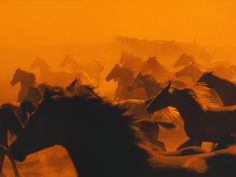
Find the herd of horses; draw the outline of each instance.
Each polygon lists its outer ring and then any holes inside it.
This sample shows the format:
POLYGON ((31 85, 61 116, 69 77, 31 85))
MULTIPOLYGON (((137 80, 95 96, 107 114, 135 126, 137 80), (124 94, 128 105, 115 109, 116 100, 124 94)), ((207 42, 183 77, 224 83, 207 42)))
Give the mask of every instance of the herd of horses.
POLYGON ((159 62, 156 57, 151 57, 144 61, 133 55, 123 52, 119 63, 115 65, 105 79, 109 81, 113 80, 117 82, 117 87, 112 100, 99 95, 95 89, 100 85, 93 82, 100 83, 101 79, 101 73, 104 68, 100 62, 93 61, 88 69, 86 65, 81 65, 68 54, 60 65, 64 67, 71 64, 71 72, 62 71, 58 72, 52 70, 45 60, 37 57, 31 67, 40 67, 40 81, 45 81, 38 84, 35 74, 21 69, 16 70, 10 83, 13 87, 17 82, 21 85, 17 100, 20 104, 16 105, 8 103, 0 105, 0 144, 7 149, 0 150, 0 169, 1 177, 4 158, 7 153, 12 162, 15 160, 22 161, 30 154, 55 145, 61 145, 67 150, 79 177, 174 177, 236 177, 236 140, 235 136, 236 130, 236 86, 233 81, 234 66, 224 66, 229 71, 219 73, 217 69, 223 66, 218 66, 210 68, 213 72, 209 72, 209 68, 196 63, 193 56, 186 54, 181 55, 173 65, 179 71, 171 72, 159 62), (183 128, 188 138, 184 143, 179 142, 178 148, 174 151, 169 152, 164 141, 159 139, 160 131, 164 128, 171 132, 177 126, 175 120, 180 120, 184 121, 183 128), (8 130, 14 133, 17 137, 8 148, 8 130), (201 147, 203 142, 211 142, 213 146, 210 152, 201 147))

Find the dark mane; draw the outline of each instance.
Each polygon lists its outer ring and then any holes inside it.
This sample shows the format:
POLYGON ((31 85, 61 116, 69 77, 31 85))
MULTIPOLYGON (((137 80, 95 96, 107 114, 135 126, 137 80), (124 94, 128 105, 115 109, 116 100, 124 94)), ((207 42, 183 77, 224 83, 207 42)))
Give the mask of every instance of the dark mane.
POLYGON ((192 99, 192 101, 197 103, 198 107, 199 105, 203 111, 205 111, 209 109, 214 109, 218 107, 217 104, 212 102, 211 99, 212 94, 211 96, 210 90, 206 85, 202 84, 197 84, 191 88, 187 88, 180 90, 175 90, 174 88, 174 92, 180 94, 185 97, 189 100, 192 99))

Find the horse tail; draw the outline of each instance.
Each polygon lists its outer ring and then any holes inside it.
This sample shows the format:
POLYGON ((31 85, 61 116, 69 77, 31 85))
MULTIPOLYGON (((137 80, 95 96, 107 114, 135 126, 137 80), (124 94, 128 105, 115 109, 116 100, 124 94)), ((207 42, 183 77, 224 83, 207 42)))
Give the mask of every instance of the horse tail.
POLYGON ((176 127, 176 125, 172 123, 164 122, 155 121, 153 122, 157 125, 155 126, 161 126, 167 129, 175 129, 176 127))

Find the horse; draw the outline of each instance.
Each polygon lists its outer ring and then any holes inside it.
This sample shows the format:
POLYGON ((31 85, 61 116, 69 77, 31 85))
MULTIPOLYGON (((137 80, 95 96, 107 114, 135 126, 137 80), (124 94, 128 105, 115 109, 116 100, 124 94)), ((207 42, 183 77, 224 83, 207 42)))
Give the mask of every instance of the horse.
POLYGON ((36 77, 33 73, 27 72, 19 68, 17 69, 16 70, 10 83, 13 86, 17 84, 19 81, 20 83, 20 90, 19 92, 17 101, 20 102, 25 101, 24 99, 26 96, 28 92, 30 87, 34 87, 36 84, 36 77))
POLYGON ((41 100, 43 94, 45 90, 45 88, 49 88, 52 90, 57 90, 62 91, 63 89, 62 87, 56 86, 51 86, 46 83, 42 83, 37 85, 36 78, 36 76, 32 73, 25 71, 19 68, 15 70, 15 72, 12 79, 11 84, 13 86, 17 84, 18 83, 20 83, 20 90, 19 92, 17 101, 19 102, 23 102, 25 101, 33 103, 33 104, 36 108, 38 104, 41 100))
POLYGON ((162 85, 161 84, 157 82, 155 78, 149 75, 145 74, 145 75, 140 72, 136 77, 134 81, 134 84, 128 88, 131 91, 136 88, 140 88, 140 87, 144 88, 145 92, 146 92, 147 98, 149 98, 153 96, 162 89, 162 85))
POLYGON ((123 51, 121 54, 119 63, 121 67, 129 70, 136 74, 137 73, 140 71, 141 66, 143 63, 142 58, 138 57, 134 55, 123 51))
MULTIPOLYGON (((234 166, 233 168, 230 159, 235 161, 235 154, 230 154, 225 151, 220 151, 213 154, 182 156, 165 156, 152 149, 152 144, 142 136, 142 132, 139 131, 139 128, 132 125, 129 118, 123 115, 124 111, 101 98, 95 97, 62 96, 52 97, 45 92, 44 100, 39 107, 22 133, 10 147, 10 151, 13 157, 17 160, 22 161, 30 154, 55 145, 61 145, 67 150, 71 158, 77 172, 82 177, 106 176, 119 177, 153 177, 157 176, 174 177, 201 177, 205 175, 207 177, 214 177, 209 174, 215 174, 213 170, 217 169, 221 172, 219 177, 236 175, 234 166), (196 164, 200 162, 204 163, 206 168, 200 170, 196 169, 196 164), (218 157, 225 157, 224 165, 219 165, 221 162, 218 157), (207 164, 214 159, 214 164, 210 163, 211 167, 207 164)), ((229 151, 234 150, 233 146, 229 151)))
POLYGON ((160 92, 152 101, 147 107, 148 112, 152 112, 163 109, 169 106, 175 106, 183 119, 185 124, 184 126, 186 133, 189 138, 186 142, 181 145, 178 149, 183 148, 189 146, 201 146, 202 142, 205 141, 217 143, 225 136, 227 136, 236 132, 236 125, 235 127, 236 119, 236 107, 219 107, 209 101, 210 94, 209 93, 209 88, 201 85, 193 89, 188 88, 184 89, 178 89, 171 87, 171 84, 170 84, 160 92))
POLYGON ((199 78, 198 83, 204 83, 209 87, 215 90, 219 96, 222 101, 222 102, 224 106, 228 106, 235 105, 236 103, 236 85, 232 82, 228 80, 224 79, 221 78, 215 75, 211 72, 206 72, 199 78))
POLYGON ((184 53, 180 56, 179 56, 173 65, 174 67, 175 68, 183 66, 184 67, 196 61, 195 60, 195 59, 193 55, 189 55, 189 54, 184 53))
POLYGON ((118 82, 118 84, 117 88, 115 92, 115 100, 134 99, 144 99, 147 97, 144 90, 142 89, 136 89, 132 91, 129 91, 129 87, 131 86, 135 79, 133 74, 130 70, 123 68, 120 66, 116 64, 112 69, 108 75, 106 77, 106 81, 109 81, 114 80, 118 82))
POLYGON ((171 73, 160 63, 159 62, 156 57, 149 57, 146 61, 142 63, 140 71, 141 72, 144 74, 147 74, 152 76, 156 79, 161 82, 164 82, 171 79, 172 77, 172 73, 171 73))
POLYGON ((186 77, 191 79, 192 83, 195 83, 201 76, 204 72, 200 69, 198 65, 194 64, 196 63, 194 62, 181 69, 175 73, 175 77, 179 78, 182 77, 186 77))
POLYGON ((87 73, 82 71, 78 71, 75 73, 73 73, 65 71, 56 71, 52 70, 46 60, 36 57, 31 66, 32 69, 37 68, 41 69, 40 70, 40 79, 39 77, 40 82, 45 83, 43 82, 49 83, 52 85, 56 85, 60 86, 65 87, 67 83, 77 77, 81 79, 85 84, 89 84, 94 82, 87 73))
MULTIPOLYGON (((23 127, 16 114, 13 110, 13 109, 7 106, 2 105, 0 108, 0 145, 6 147, 8 147, 8 130, 12 132, 17 135, 19 135, 23 129, 23 127)), ((2 176, 3 164, 5 156, 5 153, 1 148, 0 153, 0 176, 2 176)))
POLYGON ((61 68, 62 67, 70 66, 73 72, 75 73, 79 71, 83 71, 87 73, 88 73, 89 76, 95 79, 97 83, 99 83, 101 79, 100 77, 102 72, 103 72, 104 68, 103 64, 100 62, 96 60, 91 60, 89 64, 85 65, 79 63, 74 59, 72 55, 68 55, 68 53, 60 64, 61 68))

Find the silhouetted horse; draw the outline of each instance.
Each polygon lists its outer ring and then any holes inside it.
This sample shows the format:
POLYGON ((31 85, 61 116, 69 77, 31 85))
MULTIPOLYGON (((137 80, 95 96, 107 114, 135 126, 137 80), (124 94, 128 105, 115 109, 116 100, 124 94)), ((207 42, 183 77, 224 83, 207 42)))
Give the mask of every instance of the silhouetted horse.
POLYGON ((131 71, 135 74, 139 72, 141 68, 141 66, 143 62, 141 58, 134 55, 126 52, 122 52, 121 56, 120 57, 120 63, 121 67, 127 69, 131 71))
POLYGON ((73 72, 75 73, 79 71, 83 71, 87 73, 88 73, 89 76, 95 79, 97 83, 99 83, 101 79, 100 77, 102 72, 104 69, 104 67, 102 63, 96 60, 92 60, 86 65, 78 63, 73 57, 72 55, 65 55, 64 59, 63 60, 60 65, 62 67, 70 66, 73 72))
POLYGON ((18 102, 23 102, 25 101, 33 103, 34 106, 37 106, 40 101, 42 100, 42 96, 45 90, 45 88, 50 88, 48 89, 62 91, 63 89, 62 87, 56 86, 51 86, 45 83, 44 83, 37 85, 36 82, 36 78, 34 74, 32 73, 30 73, 20 69, 17 69, 12 79, 11 84, 13 86, 18 83, 20 83, 20 90, 18 96, 18 102))
POLYGON ((19 92, 17 101, 20 102, 25 101, 25 98, 28 93, 28 92, 30 88, 30 87, 34 87, 36 84, 36 78, 34 74, 32 73, 27 72, 19 68, 15 71, 15 72, 11 81, 11 85, 13 86, 19 82, 20 82, 20 90, 19 92))
POLYGON ((40 58, 36 58, 33 63, 32 62, 31 68, 39 68, 40 70, 40 82, 44 82, 49 83, 52 85, 56 85, 64 87, 68 85, 65 85, 72 80, 77 77, 81 79, 80 80, 84 82, 84 84, 88 84, 93 83, 93 81, 89 76, 88 74, 82 71, 79 71, 75 73, 72 73, 64 71, 56 71, 52 70, 46 60, 40 58))
POLYGON ((162 85, 155 80, 155 78, 149 75, 144 75, 141 73, 139 73, 136 77, 134 81, 134 84, 128 88, 131 91, 136 88, 140 88, 140 87, 144 88, 145 92, 146 92, 147 98, 149 98, 155 95, 162 89, 162 85))
MULTIPOLYGON (((130 118, 123 115, 124 110, 112 105, 100 98, 71 96, 69 97, 49 97, 46 92, 44 101, 40 105, 21 135, 17 139, 10 147, 11 152, 14 158, 18 160, 24 160, 27 155, 55 145, 60 145, 66 148, 80 177, 92 177, 96 176, 103 177, 154 177, 158 176, 163 177, 214 177, 210 175, 216 167, 224 172, 224 176, 230 174, 235 176, 235 167, 229 164, 235 162, 235 155, 229 153, 227 159, 226 157, 223 165, 219 166, 220 160, 216 158, 223 155, 225 157, 227 153, 223 151, 218 153, 202 155, 174 157, 170 156, 165 156, 157 153, 152 147, 152 143, 145 139, 139 129, 130 122, 130 118), (202 160, 198 162, 202 162, 205 166, 199 170, 195 168, 197 163, 197 159, 202 160), (214 159, 214 163, 208 166, 208 160, 214 159), (226 161, 230 158, 234 161, 226 161), (214 166, 215 162, 218 166, 214 166)), ((218 176, 223 177, 223 175, 218 176)))
POLYGON ((140 90, 136 89, 132 91, 129 91, 129 87, 134 83, 134 77, 132 71, 131 71, 127 69, 123 68, 116 64, 109 73, 106 78, 106 81, 109 81, 114 80, 118 82, 118 84, 117 88, 115 92, 115 100, 134 99, 145 99, 146 97, 145 91, 142 89, 140 90))
POLYGON ((161 64, 159 62, 156 57, 149 57, 142 65, 140 71, 141 72, 144 74, 147 74, 152 76, 156 78, 155 79, 161 82, 164 82, 168 80, 172 79, 172 73, 171 73, 161 64))
POLYGON ((202 142, 205 141, 216 143, 223 137, 231 134, 236 133, 236 108, 219 107, 219 108, 210 102, 209 101, 210 94, 207 87, 199 86, 194 89, 184 89, 180 90, 175 88, 172 88, 170 84, 160 92, 147 107, 149 112, 153 112, 167 107, 172 106, 176 107, 182 117, 184 121, 184 126, 186 133, 189 138, 186 142, 179 147, 180 148, 191 146, 201 146, 202 142))
POLYGON ((178 78, 183 77, 187 77, 191 78, 192 82, 194 83, 200 78, 203 73, 203 72, 194 62, 192 63, 191 64, 176 72, 175 76, 178 78))
MULTIPOLYGON (((0 111, 0 145, 3 145, 4 147, 8 147, 8 130, 15 133, 17 136, 21 132, 23 128, 21 123, 18 119, 17 115, 16 114, 13 110, 12 108, 5 106, 1 106, 0 111)), ((5 152, 0 149, 0 175, 1 177, 2 173, 3 164, 5 156, 5 152)))
POLYGON ((236 105, 236 85, 232 82, 228 80, 224 79, 221 78, 215 75, 211 72, 206 72, 199 78, 198 82, 208 84, 206 85, 213 89, 217 92, 222 101, 224 106, 236 105))
POLYGON ((180 56, 180 58, 179 56, 173 65, 175 68, 182 66, 184 67, 194 62, 194 56, 184 53, 180 56))

